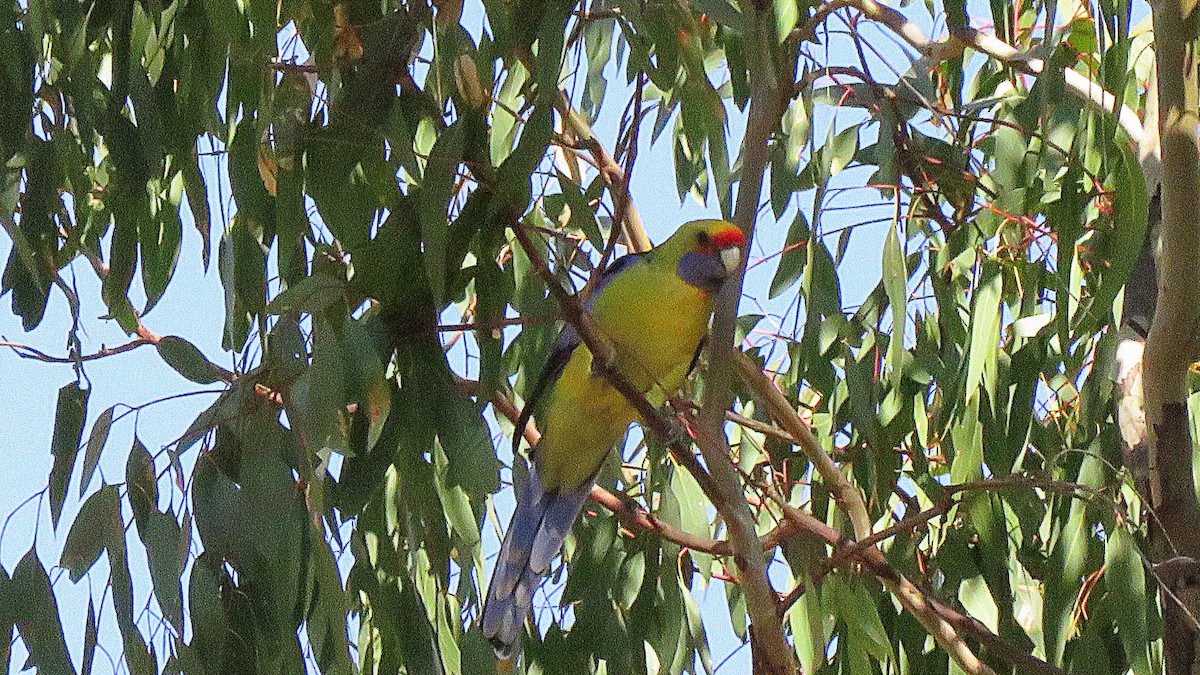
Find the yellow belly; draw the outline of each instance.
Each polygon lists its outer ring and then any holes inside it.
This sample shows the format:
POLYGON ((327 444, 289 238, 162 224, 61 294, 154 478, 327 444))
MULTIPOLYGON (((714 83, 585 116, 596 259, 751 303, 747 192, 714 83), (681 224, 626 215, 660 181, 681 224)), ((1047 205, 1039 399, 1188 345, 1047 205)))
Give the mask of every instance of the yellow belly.
MULTIPOLYGON (((644 391, 655 405, 660 405, 683 384, 696 349, 706 332, 712 302, 708 294, 681 281, 673 270, 660 270, 647 266, 635 266, 623 273, 597 299, 591 311, 599 333, 615 347, 618 368, 633 384, 644 391)), ((637 420, 637 414, 621 394, 611 387, 603 377, 592 374, 590 352, 582 345, 576 349, 550 395, 538 421, 543 435, 534 457, 543 484, 550 490, 571 491, 590 481, 613 446, 623 439, 629 424, 637 420)))

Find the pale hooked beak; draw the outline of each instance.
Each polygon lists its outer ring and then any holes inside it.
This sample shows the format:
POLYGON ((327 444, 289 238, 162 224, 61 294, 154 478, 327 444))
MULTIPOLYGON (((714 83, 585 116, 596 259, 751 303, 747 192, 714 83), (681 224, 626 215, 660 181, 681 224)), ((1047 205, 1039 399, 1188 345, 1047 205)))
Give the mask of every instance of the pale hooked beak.
POLYGON ((740 248, 736 246, 732 246, 720 250, 719 254, 721 262, 725 270, 726 274, 732 274, 737 270, 740 263, 742 253, 740 248))

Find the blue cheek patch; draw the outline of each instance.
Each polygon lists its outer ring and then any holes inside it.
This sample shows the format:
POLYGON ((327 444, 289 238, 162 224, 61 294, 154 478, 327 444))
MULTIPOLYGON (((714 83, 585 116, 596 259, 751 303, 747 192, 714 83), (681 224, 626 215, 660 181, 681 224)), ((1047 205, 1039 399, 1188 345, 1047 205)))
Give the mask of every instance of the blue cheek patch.
POLYGON ((707 254, 688 252, 681 257, 677 267, 678 276, 686 283, 692 286, 710 291, 719 289, 726 276, 726 272, 718 254, 707 254))

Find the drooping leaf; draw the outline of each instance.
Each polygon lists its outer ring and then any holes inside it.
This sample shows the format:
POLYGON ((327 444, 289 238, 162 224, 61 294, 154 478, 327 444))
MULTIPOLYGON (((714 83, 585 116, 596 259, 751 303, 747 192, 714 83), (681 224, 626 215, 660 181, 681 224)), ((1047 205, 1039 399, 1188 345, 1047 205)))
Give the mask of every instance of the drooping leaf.
POLYGON ((94 473, 99 463, 103 449, 107 441, 115 409, 115 405, 103 411, 97 418, 94 423, 88 439, 82 467, 79 493, 81 497, 89 486, 94 473))
POLYGON ((1142 608, 1147 606, 1145 571, 1133 536, 1118 524, 1109 537, 1105 549, 1106 581, 1116 605, 1123 609, 1114 613, 1118 635, 1133 672, 1137 675, 1150 675, 1153 671, 1151 657, 1151 649, 1146 616, 1142 608))
POLYGON ((148 450, 135 434, 132 447, 126 462, 125 479, 127 494, 135 519, 140 523, 146 519, 150 513, 157 509, 158 495, 157 476, 153 459, 148 450))
POLYGON ((165 618, 177 631, 182 632, 184 623, 181 582, 181 576, 187 561, 191 534, 190 519, 185 516, 183 527, 178 524, 173 513, 153 511, 138 523, 138 534, 146 548, 154 594, 165 618))
POLYGON ((92 494, 82 505, 68 533, 60 559, 59 566, 67 570, 72 582, 78 582, 98 560, 101 554, 112 542, 114 538, 124 536, 120 518, 120 506, 119 495, 115 486, 109 485, 92 494))
POLYGON ((58 393, 54 430, 51 446, 51 453, 54 459, 49 478, 49 490, 52 524, 56 528, 81 442, 87 411, 87 403, 91 390, 82 388, 76 382, 63 386, 58 393))
POLYGON ((15 568, 11 580, 6 584, 4 602, 16 625, 18 633, 28 652, 26 667, 36 667, 41 672, 72 675, 76 672, 68 653, 58 609, 58 605, 48 576, 35 551, 32 549, 24 555, 15 568))
POLYGON ((156 345, 156 349, 163 360, 181 375, 191 381, 200 384, 209 384, 221 380, 223 375, 222 371, 206 358, 200 350, 190 342, 182 338, 174 336, 164 336, 156 345))
POLYGON ((90 675, 92 671, 95 653, 98 642, 98 624, 93 600, 90 596, 85 623, 83 651, 80 671, 81 675, 90 675))

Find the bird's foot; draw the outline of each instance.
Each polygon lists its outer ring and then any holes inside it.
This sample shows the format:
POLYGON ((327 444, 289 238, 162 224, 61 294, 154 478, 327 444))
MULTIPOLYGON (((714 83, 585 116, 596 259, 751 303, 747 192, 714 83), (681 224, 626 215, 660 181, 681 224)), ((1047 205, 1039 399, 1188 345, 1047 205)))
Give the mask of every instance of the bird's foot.
POLYGON ((695 437, 688 424, 687 420, 678 414, 667 414, 663 417, 670 421, 668 434, 664 440, 666 447, 671 447, 690 446, 694 440, 695 437))
POLYGON ((593 354, 591 365, 591 371, 594 376, 603 377, 610 373, 615 372, 615 367, 617 355, 614 347, 606 342, 603 342, 601 354, 593 354))

